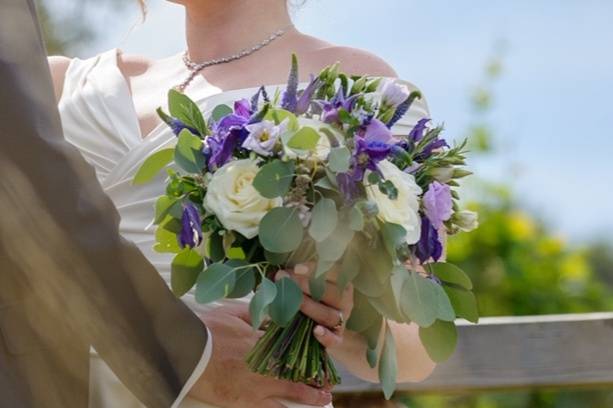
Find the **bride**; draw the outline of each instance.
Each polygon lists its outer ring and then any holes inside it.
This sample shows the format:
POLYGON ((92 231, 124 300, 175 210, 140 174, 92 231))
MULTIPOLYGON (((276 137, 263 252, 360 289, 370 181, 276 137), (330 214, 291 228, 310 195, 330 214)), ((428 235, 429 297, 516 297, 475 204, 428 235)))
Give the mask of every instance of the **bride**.
MULTIPOLYGON (((166 105, 167 90, 183 83, 185 93, 195 100, 206 114, 217 104, 251 96, 261 84, 266 84, 270 92, 286 82, 291 53, 296 53, 300 64, 301 81, 308 81, 308 73, 318 73, 322 67, 338 61, 344 72, 396 78, 394 70, 380 58, 361 50, 335 45, 300 32, 292 25, 286 0, 175 0, 185 6, 187 52, 159 60, 125 54, 115 49, 86 60, 50 57, 50 64, 66 139, 77 147, 94 168, 99 181, 116 206, 121 216, 120 233, 134 242, 158 270, 164 279, 169 283, 172 254, 156 253, 152 248, 155 239, 151 221, 155 199, 163 194, 164 180, 142 186, 133 186, 131 180, 142 161, 154 151, 173 141, 173 133, 156 117, 155 108, 166 105), (231 56, 229 62, 211 64, 202 70, 194 64, 231 56)), ((260 334, 251 330, 248 324, 248 297, 205 305, 197 304, 191 292, 182 298, 205 322, 213 336, 213 351, 201 381, 178 406, 185 407, 295 407, 310 401, 300 394, 282 404, 264 391, 272 380, 249 372, 243 358, 260 334)), ((357 376, 370 381, 377 381, 377 370, 369 367, 364 357, 366 346, 361 336, 344 329, 342 323, 351 313, 351 292, 340 293, 330 284, 321 304, 306 296, 301 310, 319 323, 315 330, 316 336, 336 360, 357 376)), ((431 373, 434 367, 419 339, 416 325, 392 323, 398 355, 398 382, 421 381, 431 373)), ((143 407, 92 349, 90 388, 90 408, 143 407)), ((418 102, 392 130, 397 134, 407 134, 418 119, 429 116, 425 102, 418 102)), ((288 272, 300 283, 304 283, 308 265, 288 272)), ((412 90, 415 86, 405 81, 400 81, 412 90)), ((302 285, 306 294, 309 285, 302 285)))

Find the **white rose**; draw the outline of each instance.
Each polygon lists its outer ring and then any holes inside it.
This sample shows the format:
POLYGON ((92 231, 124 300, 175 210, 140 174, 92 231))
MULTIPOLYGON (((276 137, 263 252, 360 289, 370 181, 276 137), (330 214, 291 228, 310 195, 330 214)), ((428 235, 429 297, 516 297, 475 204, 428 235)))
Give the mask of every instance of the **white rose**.
POLYGON ((397 198, 392 200, 379 190, 378 186, 374 185, 370 185, 366 189, 368 199, 376 203, 378 208, 378 217, 385 222, 394 223, 403 227, 407 233, 405 241, 409 244, 413 244, 419 241, 421 230, 421 223, 419 215, 419 208, 420 204, 419 197, 422 193, 421 188, 416 184, 414 176, 402 171, 389 161, 385 160, 378 164, 380 170, 383 175, 385 180, 390 180, 394 185, 398 192, 397 198))
MULTIPOLYGON (((338 131, 328 124, 324 123, 319 120, 301 117, 297 119, 300 126, 301 127, 309 126, 319 132, 320 137, 314 151, 314 155, 318 160, 322 161, 326 160, 330 152, 331 148, 330 140, 326 134, 320 131, 323 127, 333 134, 336 139, 340 142, 342 138, 338 131)), ((284 145, 284 151, 286 156, 291 159, 294 159, 298 157, 305 159, 308 154, 300 154, 284 145)))
POLYGON ((253 186, 253 181, 259 170, 256 160, 244 159, 229 162, 214 173, 208 187, 203 206, 210 212, 214 213, 225 228, 229 230, 237 231, 247 238, 254 238, 257 234, 260 221, 269 210, 282 205, 282 198, 269 199, 262 197, 253 186))

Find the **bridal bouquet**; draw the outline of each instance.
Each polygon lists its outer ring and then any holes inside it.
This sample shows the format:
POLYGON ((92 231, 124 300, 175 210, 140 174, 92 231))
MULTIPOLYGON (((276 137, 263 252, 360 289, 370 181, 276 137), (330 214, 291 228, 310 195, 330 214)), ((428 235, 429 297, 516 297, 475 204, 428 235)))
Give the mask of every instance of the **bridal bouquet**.
POLYGON ((169 112, 157 111, 177 136, 176 147, 153 153, 136 173, 135 183, 149 182, 164 167, 168 173, 166 192, 155 205, 156 251, 173 253, 171 288, 180 297, 195 285, 196 300, 203 303, 253 294, 249 308, 254 329, 266 322, 265 333, 248 356, 249 367, 258 373, 319 386, 341 382, 333 363, 313 334, 314 322, 299 311, 304 293, 291 278, 273 279, 279 269, 308 261, 316 262, 316 270, 310 278, 310 294, 317 300, 322 294, 327 274, 334 269, 339 290, 350 284, 354 287, 354 308, 346 327, 363 335, 369 347, 364 357, 372 367, 377 366, 386 397, 390 397, 395 387, 396 367, 394 339, 387 321, 414 322, 420 327, 419 336, 432 359, 439 362, 450 356, 457 342, 454 321, 458 316, 476 323, 478 316, 471 281, 463 271, 449 263, 441 262, 444 236, 476 227, 476 214, 458 209, 457 179, 471 174, 462 168, 465 164, 465 143, 450 147, 441 136, 442 127, 430 126, 428 117, 420 120, 408 134, 394 135, 391 130, 420 95, 393 78, 343 75, 336 64, 324 69, 299 91, 297 62, 294 56, 287 86, 270 97, 263 86, 250 98, 216 106, 207 118, 186 95, 171 89, 169 93, 169 112))

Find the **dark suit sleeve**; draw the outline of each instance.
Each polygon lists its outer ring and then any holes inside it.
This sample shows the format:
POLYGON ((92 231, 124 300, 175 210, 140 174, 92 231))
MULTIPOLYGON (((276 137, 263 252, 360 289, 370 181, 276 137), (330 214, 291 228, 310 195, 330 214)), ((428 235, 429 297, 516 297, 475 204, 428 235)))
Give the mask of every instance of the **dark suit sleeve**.
POLYGON ((15 274, 15 280, 25 281, 23 294, 12 292, 11 297, 33 296, 69 326, 75 344, 92 344, 120 378, 148 407, 167 407, 171 405, 201 358, 207 341, 206 327, 183 303, 175 298, 157 272, 136 247, 122 240, 118 232, 118 215, 111 201, 103 192, 91 168, 74 148, 64 141, 44 49, 31 0, 0 0, 0 258, 8 258, 16 267, 2 273, 15 274))

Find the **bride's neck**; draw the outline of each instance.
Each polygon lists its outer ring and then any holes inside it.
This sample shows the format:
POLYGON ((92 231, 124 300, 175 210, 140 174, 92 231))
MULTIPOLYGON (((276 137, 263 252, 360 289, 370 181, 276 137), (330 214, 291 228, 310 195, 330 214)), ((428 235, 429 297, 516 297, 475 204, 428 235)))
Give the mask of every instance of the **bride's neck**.
POLYGON ((188 50, 191 59, 195 61, 203 61, 215 58, 224 57, 254 45, 263 40, 276 31, 291 24, 291 20, 285 0, 197 0, 186 3, 186 38, 188 50))

